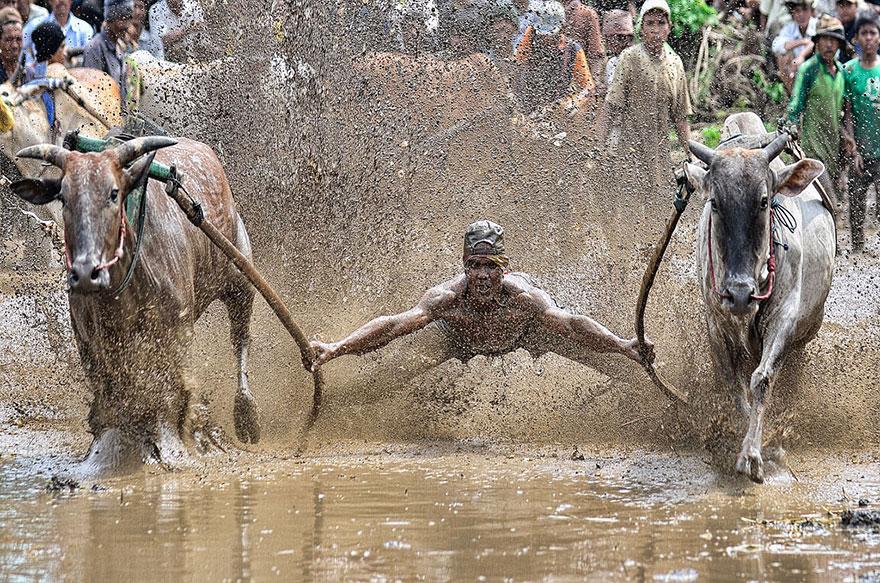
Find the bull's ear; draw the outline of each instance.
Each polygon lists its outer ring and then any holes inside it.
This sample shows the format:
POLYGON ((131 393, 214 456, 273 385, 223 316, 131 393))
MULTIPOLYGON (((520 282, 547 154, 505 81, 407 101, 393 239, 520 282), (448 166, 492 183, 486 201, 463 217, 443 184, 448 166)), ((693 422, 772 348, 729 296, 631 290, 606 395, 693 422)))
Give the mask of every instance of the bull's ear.
POLYGON ((695 164, 687 163, 685 169, 686 178, 690 184, 694 191, 700 192, 703 191, 703 184, 707 171, 701 167, 695 164))
POLYGON ((824 172, 825 168, 823 163, 815 159, 805 158, 794 164, 788 165, 776 172, 776 193, 786 196, 791 197, 797 196, 808 186, 824 172))
POLYGON ((149 171, 150 166, 155 156, 155 152, 151 152, 142 156, 137 159, 124 170, 127 183, 125 191, 129 192, 139 184, 142 178, 146 178, 145 173, 149 171))
POLYGON ((11 183, 10 188, 22 199, 35 205, 42 205, 60 198, 61 192, 61 178, 26 178, 11 183))

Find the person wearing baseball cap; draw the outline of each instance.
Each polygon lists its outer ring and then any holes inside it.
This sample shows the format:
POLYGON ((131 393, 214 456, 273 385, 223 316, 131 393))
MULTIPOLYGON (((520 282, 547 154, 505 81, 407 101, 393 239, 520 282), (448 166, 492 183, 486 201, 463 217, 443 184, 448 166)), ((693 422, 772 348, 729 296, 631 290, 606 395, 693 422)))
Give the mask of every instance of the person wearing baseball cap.
POLYGON ((671 12, 666 0, 647 0, 640 10, 639 19, 642 42, 628 48, 620 54, 606 98, 600 127, 607 140, 607 150, 612 155, 626 156, 627 176, 633 177, 633 182, 625 185, 628 190, 653 199, 658 189, 665 188, 672 175, 672 163, 668 135, 670 127, 675 127, 679 142, 686 151, 690 135, 688 116, 692 113, 684 67, 680 58, 666 42, 671 30, 671 12))
POLYGON ((771 47, 776 59, 779 75, 788 93, 791 93, 795 77, 800 66, 812 52, 813 46, 812 37, 816 29, 817 20, 814 15, 813 0, 786 0, 785 4, 790 14, 792 20, 784 25, 774 39, 771 47))
POLYGON ((618 353, 640 363, 653 360, 653 346, 649 341, 642 347, 635 338, 628 340, 618 337, 592 318, 570 313, 560 308, 547 293, 531 284, 526 274, 509 272, 510 261, 506 253, 503 227, 489 220, 478 220, 467 227, 464 238, 463 255, 464 273, 428 290, 414 307, 398 314, 375 318, 337 342, 311 341, 315 354, 313 369, 343 355, 367 353, 382 348, 397 338, 414 333, 431 325, 440 332, 445 341, 442 357, 435 365, 453 357, 465 362, 476 355, 497 356, 523 348, 536 357, 549 351, 594 366, 594 353, 618 353))
POLYGON ((839 175, 839 158, 841 143, 841 131, 840 120, 843 107, 844 81, 842 66, 836 59, 836 54, 846 43, 843 26, 838 19, 828 15, 821 15, 812 39, 816 53, 804 62, 798 70, 787 112, 789 120, 800 125, 799 139, 805 154, 824 163, 826 172, 819 178, 828 193, 832 193, 839 175))
POLYGON ((512 82, 514 92, 525 112, 529 113, 543 108, 565 103, 577 107, 588 105, 591 97, 595 94, 595 85, 583 46, 563 33, 566 15, 564 7, 559 1, 549 0, 532 6, 533 10, 531 22, 527 26, 515 48, 514 59, 517 65, 512 82))

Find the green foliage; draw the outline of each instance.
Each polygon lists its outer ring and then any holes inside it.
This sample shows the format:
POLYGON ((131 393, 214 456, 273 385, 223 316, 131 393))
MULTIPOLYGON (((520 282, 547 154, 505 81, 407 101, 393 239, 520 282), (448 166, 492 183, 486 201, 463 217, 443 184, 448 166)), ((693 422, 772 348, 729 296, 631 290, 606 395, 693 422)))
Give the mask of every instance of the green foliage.
POLYGON ((702 131, 703 144, 711 148, 716 148, 720 142, 721 136, 721 130, 719 126, 707 126, 702 131))
POLYGON ((755 86, 766 94, 769 99, 775 103, 783 103, 787 98, 787 94, 782 83, 778 81, 774 83, 769 82, 761 69, 755 69, 752 74, 752 81, 755 86))
POLYGON ((686 33, 698 33, 703 26, 715 24, 717 21, 717 12, 703 0, 668 0, 672 16, 672 37, 679 37, 686 33))

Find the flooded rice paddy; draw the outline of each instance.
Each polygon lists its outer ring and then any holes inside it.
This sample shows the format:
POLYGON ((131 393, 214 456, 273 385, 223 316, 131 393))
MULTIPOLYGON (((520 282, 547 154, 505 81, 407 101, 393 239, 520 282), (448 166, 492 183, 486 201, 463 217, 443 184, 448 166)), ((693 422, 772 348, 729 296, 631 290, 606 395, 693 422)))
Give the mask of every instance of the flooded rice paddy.
POLYGON ((71 490, 48 491, 46 477, 33 474, 33 459, 2 458, 0 468, 0 579, 11 580, 157 581, 162 580, 470 580, 805 581, 880 581, 880 533, 841 528, 838 512, 880 495, 877 465, 871 458, 794 460, 798 473, 781 471, 762 488, 720 477, 700 456, 632 451, 586 455, 545 448, 531 452, 481 447, 452 452, 448 446, 411 446, 282 460, 216 460, 212 469, 167 473, 152 467, 145 474, 71 490), (222 472, 235 462, 235 472, 222 472))

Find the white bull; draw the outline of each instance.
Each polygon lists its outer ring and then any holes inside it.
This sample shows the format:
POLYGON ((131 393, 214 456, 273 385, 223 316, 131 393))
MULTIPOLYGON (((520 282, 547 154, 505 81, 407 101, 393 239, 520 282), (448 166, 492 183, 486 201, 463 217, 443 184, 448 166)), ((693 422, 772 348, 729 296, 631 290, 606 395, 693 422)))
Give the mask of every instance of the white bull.
MULTIPOLYGON (((824 305, 831 286, 835 249, 835 229, 833 219, 812 182, 825 170, 821 162, 807 158, 787 166, 777 159, 789 136, 783 134, 761 150, 724 146, 715 151, 692 141, 691 152, 708 166, 708 170, 689 163, 687 167, 688 181, 708 199, 699 226, 697 257, 712 355, 719 378, 734 385, 739 406, 749 425, 736 464, 736 470, 759 483, 764 481, 762 446, 765 410, 785 356, 815 337, 823 321, 824 305), (783 225, 797 224, 792 230, 783 225)), ((766 130, 757 115, 745 112, 728 117, 726 131, 747 136, 762 135, 766 130)))

